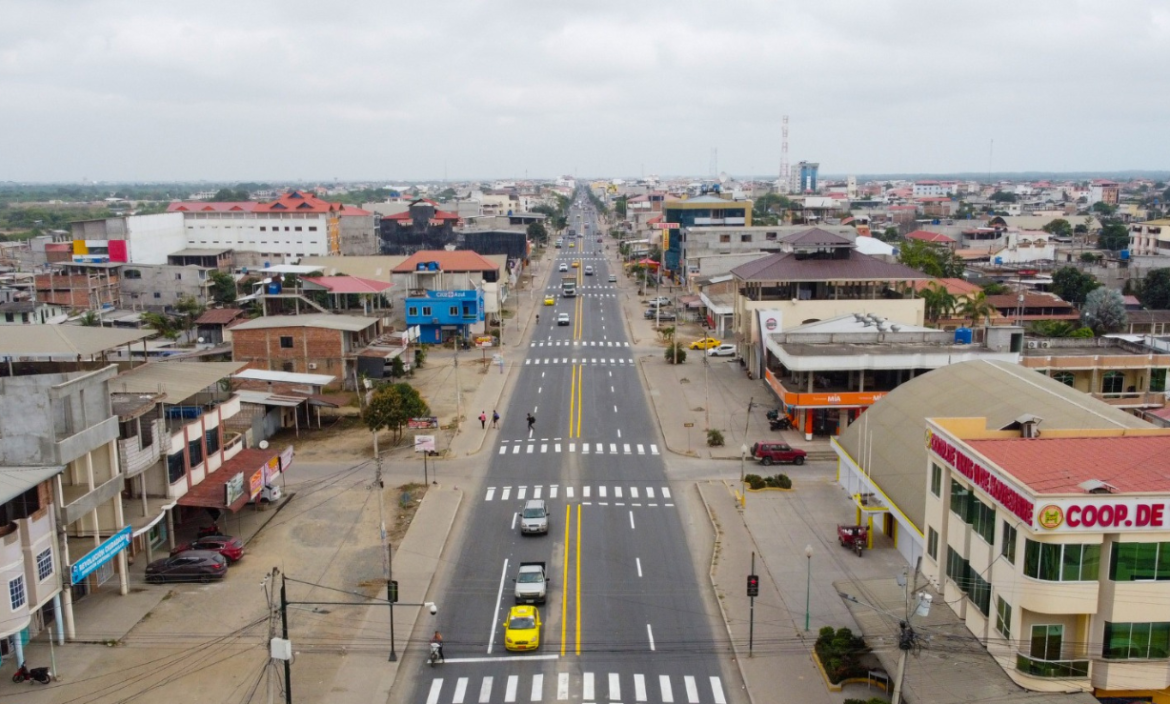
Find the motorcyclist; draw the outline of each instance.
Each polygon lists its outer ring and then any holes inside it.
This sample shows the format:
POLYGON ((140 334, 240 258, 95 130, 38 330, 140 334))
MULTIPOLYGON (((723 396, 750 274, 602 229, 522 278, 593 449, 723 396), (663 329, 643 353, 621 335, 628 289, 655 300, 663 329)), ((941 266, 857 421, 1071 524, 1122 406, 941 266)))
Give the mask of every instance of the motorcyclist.
POLYGON ((440 632, 436 629, 431 641, 432 645, 437 645, 438 659, 445 662, 445 658, 443 650, 443 638, 440 632))

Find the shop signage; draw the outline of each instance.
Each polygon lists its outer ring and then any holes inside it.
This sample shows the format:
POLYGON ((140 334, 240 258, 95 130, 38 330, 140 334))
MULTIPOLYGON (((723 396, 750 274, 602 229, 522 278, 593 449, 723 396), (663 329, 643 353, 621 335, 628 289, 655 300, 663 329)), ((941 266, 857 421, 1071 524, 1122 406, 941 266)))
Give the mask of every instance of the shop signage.
POLYGON ((408 419, 408 429, 435 429, 439 428, 438 417, 420 417, 408 419))
POLYGON ((278 455, 273 457, 267 462, 263 468, 262 485, 267 485, 269 481, 280 473, 280 456, 278 455))
POLYGON ((260 493, 264 484, 265 467, 263 466, 253 473, 249 480, 249 494, 250 500, 254 500, 260 493))
POLYGON ((665 222, 658 223, 654 223, 653 226, 658 229, 677 229, 680 227, 680 223, 665 222))
POLYGON ((293 461, 294 451, 294 446, 289 444, 284 451, 282 451, 279 457, 279 471, 284 472, 288 470, 293 461))
POLYGON ((1050 532, 1102 532, 1122 529, 1145 530, 1166 530, 1167 510, 1166 501, 1152 501, 1148 499, 1126 499, 1103 496, 1101 501, 1075 500, 1057 500, 1043 505, 1037 513, 1036 522, 1039 527, 1050 532))
POLYGON ((131 540, 132 526, 126 526, 74 563, 71 569, 71 584, 78 584, 87 576, 99 568, 128 546, 131 540))
POLYGON ((414 448, 416 452, 434 452, 436 449, 436 440, 434 435, 419 435, 414 437, 414 448))
POLYGON ((1008 483, 951 444, 941 436, 928 431, 928 448, 1009 511, 1031 526, 1033 525, 1034 505, 1030 499, 1024 496, 1008 483))
POLYGON ((235 475, 224 484, 225 494, 224 502, 226 506, 230 506, 243 495, 244 487, 244 477, 242 472, 235 475))

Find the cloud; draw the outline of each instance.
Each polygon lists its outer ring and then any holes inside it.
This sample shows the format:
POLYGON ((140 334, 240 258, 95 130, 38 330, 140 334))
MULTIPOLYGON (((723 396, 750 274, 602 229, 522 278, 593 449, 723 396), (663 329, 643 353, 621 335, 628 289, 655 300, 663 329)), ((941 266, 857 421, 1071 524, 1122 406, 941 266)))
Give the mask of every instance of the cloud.
POLYGON ((954 3, 885 1, 808 3, 744 0, 731 2, 450 0, 422 3, 205 2, 180 5, 112 0, 9 0, 0 30, 0 109, 7 119, 0 140, 0 179, 154 179, 405 178, 464 177, 581 174, 705 173, 712 148, 719 149, 719 169, 738 174, 772 174, 778 169, 780 116, 790 115, 791 160, 817 160, 826 173, 985 170, 993 138, 996 170, 1166 168, 1170 150, 1164 135, 1170 101, 1159 80, 1170 59, 1170 8, 1155 0, 1105 4, 1076 1, 954 3))

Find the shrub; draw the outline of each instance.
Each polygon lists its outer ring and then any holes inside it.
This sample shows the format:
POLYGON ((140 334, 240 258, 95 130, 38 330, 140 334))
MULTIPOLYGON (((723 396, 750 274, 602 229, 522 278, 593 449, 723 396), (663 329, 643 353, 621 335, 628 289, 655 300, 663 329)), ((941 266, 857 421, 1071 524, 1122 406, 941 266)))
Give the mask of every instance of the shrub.
POLYGON ((767 484, 765 479, 757 475, 750 475, 750 479, 745 477, 745 481, 747 481, 751 489, 756 490, 766 488, 767 484))
POLYGON ((782 474, 778 474, 766 478, 765 482, 767 487, 773 488, 790 489, 792 484, 790 478, 786 475, 782 474))
POLYGON ((707 445, 711 447, 722 446, 724 445, 724 437, 720 429, 708 429, 707 434, 707 445))
POLYGON ((746 484, 752 484, 753 482, 761 479, 760 475, 752 474, 746 474, 743 479, 746 484))
POLYGON ((850 698, 844 700, 844 704, 888 704, 887 700, 879 697, 873 697, 867 700, 850 698))
POLYGON ((815 645, 815 652, 831 683, 837 684, 846 679, 867 676, 867 669, 859 663, 860 658, 870 651, 861 637, 855 636, 849 628, 832 629, 829 625, 820 629, 815 645))
POLYGON ((685 345, 676 342, 668 346, 664 353, 664 357, 668 364, 680 364, 685 362, 686 358, 686 350, 685 345))

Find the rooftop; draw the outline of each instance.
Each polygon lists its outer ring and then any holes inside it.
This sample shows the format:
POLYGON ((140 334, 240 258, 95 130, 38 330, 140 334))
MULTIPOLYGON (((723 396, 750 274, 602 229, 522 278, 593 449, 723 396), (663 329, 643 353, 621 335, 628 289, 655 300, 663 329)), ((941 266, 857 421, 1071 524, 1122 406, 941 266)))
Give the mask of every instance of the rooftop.
POLYGON ((110 392, 158 394, 166 393, 165 404, 178 404, 246 367, 245 362, 153 362, 136 367, 115 377, 109 381, 110 392))
POLYGON ((1102 481, 1117 489, 1117 493, 1170 492, 1170 434, 1112 437, 1078 437, 987 439, 965 441, 969 446, 1025 484, 1037 494, 1086 493, 1080 484, 1090 480, 1102 481))
POLYGON ((393 287, 392 283, 354 276, 326 276, 322 277, 307 277, 302 280, 306 283, 310 283, 323 288, 334 294, 370 294, 381 293, 393 287))
POLYGON ((232 328, 233 332, 263 329, 294 327, 312 327, 354 332, 364 330, 377 324, 377 319, 353 316, 326 314, 304 314, 298 315, 267 316, 246 321, 232 328))
POLYGON ((0 335, 0 356, 22 357, 47 357, 51 356, 90 357, 136 342, 155 334, 153 330, 134 330, 67 325, 29 325, 22 327, 19 335, 0 335))
POLYGON ((222 309, 211 309, 205 310, 195 322, 196 325, 225 325, 232 322, 241 316, 245 315, 243 310, 235 308, 224 308, 222 309))
POLYGON ((744 264, 731 270, 738 280, 763 282, 778 281, 858 281, 862 280, 885 281, 907 281, 931 279, 931 277, 917 270, 901 264, 890 263, 852 250, 848 259, 819 259, 798 257, 796 253, 776 253, 744 264))
POLYGON ((449 251, 443 250, 424 250, 415 253, 406 259, 393 269, 394 273, 414 273, 420 264, 436 262, 442 271, 451 272, 486 271, 495 271, 499 269, 497 265, 474 251, 462 250, 449 251))
POLYGON ((948 236, 940 233, 921 230, 917 230, 907 234, 904 238, 912 240, 918 240, 931 243, 951 244, 955 242, 954 238, 948 236))

